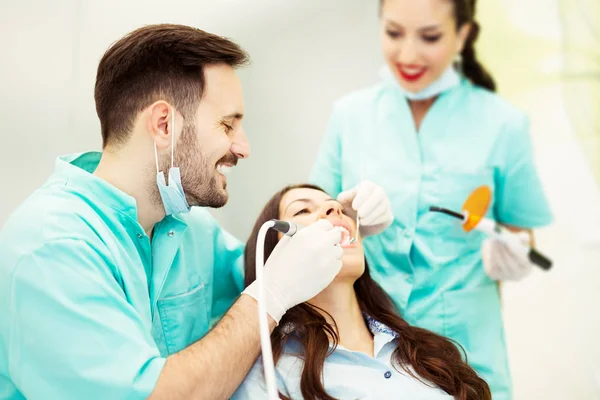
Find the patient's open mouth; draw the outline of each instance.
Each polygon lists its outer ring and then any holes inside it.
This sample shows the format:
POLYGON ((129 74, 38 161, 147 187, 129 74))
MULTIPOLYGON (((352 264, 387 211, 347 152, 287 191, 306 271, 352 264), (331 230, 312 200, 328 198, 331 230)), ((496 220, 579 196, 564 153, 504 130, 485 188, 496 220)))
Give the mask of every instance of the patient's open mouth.
POLYGON ((337 229, 342 233, 342 237, 340 242, 339 244, 343 247, 348 247, 352 245, 350 242, 352 238, 351 232, 345 227, 344 226, 333 224, 335 225, 335 229, 337 229))

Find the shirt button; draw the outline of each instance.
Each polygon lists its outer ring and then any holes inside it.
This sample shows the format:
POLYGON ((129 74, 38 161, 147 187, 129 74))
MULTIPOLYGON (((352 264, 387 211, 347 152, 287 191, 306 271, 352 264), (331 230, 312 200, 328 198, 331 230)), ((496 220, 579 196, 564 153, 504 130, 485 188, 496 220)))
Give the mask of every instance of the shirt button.
POLYGON ((392 373, 390 371, 386 371, 384 375, 385 378, 388 379, 392 376, 392 373))
POLYGON ((168 232, 168 236, 171 237, 175 236, 174 235, 174 231, 172 230, 168 232))
POLYGON ((143 234, 139 233, 137 235, 138 239, 142 239, 143 238, 143 234))

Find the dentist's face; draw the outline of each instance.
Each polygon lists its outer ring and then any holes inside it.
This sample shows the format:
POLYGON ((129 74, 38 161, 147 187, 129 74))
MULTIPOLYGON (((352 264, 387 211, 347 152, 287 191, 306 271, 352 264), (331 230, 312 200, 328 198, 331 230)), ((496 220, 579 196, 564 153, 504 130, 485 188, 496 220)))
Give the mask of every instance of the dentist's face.
POLYGON ((226 173, 237 164, 238 159, 250 157, 250 147, 242 123, 244 107, 241 83, 234 69, 226 65, 217 65, 204 68, 205 86, 203 96, 193 121, 184 121, 178 118, 184 125, 180 139, 175 149, 174 165, 180 167, 182 184, 189 206, 221 207, 226 204, 228 198, 226 173))
POLYGON ((465 25, 457 30, 456 22, 454 16, 454 1, 448 0, 383 0, 381 8, 381 40, 384 57, 391 71, 404 89, 411 92, 417 92, 425 88, 439 78, 446 69, 450 66, 457 54, 461 52, 469 32, 469 25, 465 25))
POLYGON ((279 207, 279 219, 293 221, 306 227, 320 219, 326 219, 343 232, 341 245, 344 250, 342 258, 343 267, 335 280, 350 279, 354 281, 364 273, 364 251, 360 237, 353 245, 348 242, 356 235, 356 225, 354 220, 343 213, 341 204, 322 191, 308 188, 299 188, 288 191, 282 198, 279 207))

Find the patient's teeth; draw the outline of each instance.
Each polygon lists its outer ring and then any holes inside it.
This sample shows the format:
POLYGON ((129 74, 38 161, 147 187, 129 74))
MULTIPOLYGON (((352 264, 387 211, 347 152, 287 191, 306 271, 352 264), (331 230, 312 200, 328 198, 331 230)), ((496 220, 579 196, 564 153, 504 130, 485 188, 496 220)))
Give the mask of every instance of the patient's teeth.
POLYGON ((340 243, 342 245, 346 245, 350 244, 350 233, 348 229, 342 226, 335 226, 335 229, 339 230, 341 232, 342 236, 340 243))

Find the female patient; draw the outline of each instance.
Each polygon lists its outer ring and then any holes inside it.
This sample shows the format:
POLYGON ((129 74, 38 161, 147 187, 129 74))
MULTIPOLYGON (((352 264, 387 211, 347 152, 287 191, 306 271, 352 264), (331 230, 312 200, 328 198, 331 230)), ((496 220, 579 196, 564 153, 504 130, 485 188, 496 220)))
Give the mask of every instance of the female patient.
MULTIPOLYGON (((386 293, 371 279, 360 239, 350 245, 350 240, 356 233, 355 221, 344 214, 341 205, 316 186, 300 185, 285 188, 271 198, 257 220, 246 247, 246 286, 255 279, 255 256, 257 235, 262 224, 271 219, 291 220, 306 226, 320 219, 327 219, 342 231, 343 267, 333 282, 311 301, 298 305, 287 312, 271 336, 279 390, 284 399, 461 399, 491 399, 489 387, 462 358, 459 351, 451 341, 426 330, 409 326, 399 315, 386 293)), ((260 357, 232 399, 263 399, 267 397, 260 357)), ((270 231, 265 242, 265 259, 269 256, 279 239, 277 232, 270 231)))

